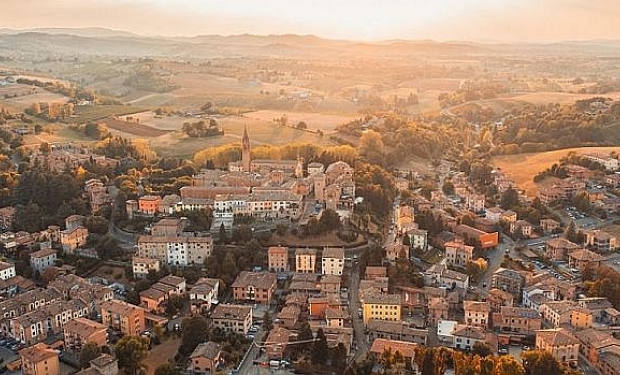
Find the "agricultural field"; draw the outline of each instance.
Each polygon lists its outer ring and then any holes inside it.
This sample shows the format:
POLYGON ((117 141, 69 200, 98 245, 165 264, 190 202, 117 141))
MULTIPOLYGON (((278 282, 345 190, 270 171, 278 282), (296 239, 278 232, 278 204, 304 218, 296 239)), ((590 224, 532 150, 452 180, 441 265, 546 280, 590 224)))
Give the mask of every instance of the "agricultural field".
POLYGON ((72 130, 66 125, 58 124, 43 125, 43 131, 39 134, 29 134, 24 136, 24 144, 29 145, 38 144, 42 142, 52 143, 67 142, 77 142, 83 144, 95 143, 95 141, 86 137, 84 134, 72 130))
POLYGON ((111 118, 107 118, 100 121, 104 123, 108 128, 145 138, 157 137, 168 133, 168 131, 162 130, 143 124, 133 121, 126 121, 118 120, 111 118))
POLYGON ((310 143, 322 145, 332 145, 328 135, 322 137, 311 131, 306 131, 274 124, 272 120, 274 116, 278 117, 285 113, 289 116, 289 124, 293 120, 298 121, 309 121, 310 129, 316 129, 311 124, 317 124, 325 132, 333 131, 338 124, 353 120, 354 116, 323 115, 319 114, 270 111, 260 111, 238 116, 229 116, 216 119, 225 132, 224 136, 219 136, 203 138, 190 138, 182 132, 183 123, 205 120, 197 117, 165 116, 157 116, 152 110, 123 116, 119 116, 118 120, 106 119, 101 121, 106 123, 112 133, 131 139, 141 138, 146 139, 158 155, 191 158, 196 152, 208 147, 214 147, 229 143, 240 143, 246 125, 253 145, 282 145, 292 143, 310 143))
POLYGON ((142 112, 146 110, 146 108, 137 106, 111 105, 99 105, 95 106, 80 106, 76 107, 76 114, 72 118, 74 123, 87 123, 87 122, 100 120, 115 115, 125 115, 142 112))
POLYGON ((32 103, 39 102, 65 102, 68 100, 65 96, 58 94, 49 92, 41 88, 18 84, 10 85, 0 86, 0 107, 4 107, 11 110, 20 112, 27 108, 31 107, 32 103))
POLYGON ((284 111, 262 110, 258 111, 246 113, 241 117, 246 117, 250 119, 255 119, 267 122, 273 122, 274 119, 286 116, 289 125, 293 126, 302 121, 306 123, 308 127, 308 129, 313 131, 320 130, 326 134, 333 133, 339 125, 347 123, 361 117, 362 116, 344 115, 336 115, 316 113, 284 111))
MULTIPOLYGON (((546 186, 544 185, 533 183, 533 177, 538 173, 548 168, 565 156, 570 152, 574 152, 578 154, 593 153, 609 153, 613 151, 620 152, 620 147, 583 147, 577 148, 566 149, 537 153, 497 156, 493 158, 493 164, 504 172, 516 182, 519 188, 524 190, 529 197, 534 197, 540 187, 546 186)), ((546 179, 541 183, 546 183, 546 179)))

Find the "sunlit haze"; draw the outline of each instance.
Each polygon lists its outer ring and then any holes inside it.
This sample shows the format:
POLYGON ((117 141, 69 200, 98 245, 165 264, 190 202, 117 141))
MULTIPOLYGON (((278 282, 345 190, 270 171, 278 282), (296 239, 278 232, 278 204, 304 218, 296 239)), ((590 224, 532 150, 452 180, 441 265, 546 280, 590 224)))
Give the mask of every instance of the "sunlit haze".
POLYGON ((620 2, 607 0, 391 0, 381 2, 376 0, 302 1, 274 0, 251 1, 247 0, 89 0, 1 0, 0 26, 15 29, 81 27, 101 27, 128 31, 148 35, 189 36, 208 34, 313 34, 321 37, 358 40, 415 39, 493 41, 546 41, 620 38, 620 27, 615 23, 620 16, 620 2))

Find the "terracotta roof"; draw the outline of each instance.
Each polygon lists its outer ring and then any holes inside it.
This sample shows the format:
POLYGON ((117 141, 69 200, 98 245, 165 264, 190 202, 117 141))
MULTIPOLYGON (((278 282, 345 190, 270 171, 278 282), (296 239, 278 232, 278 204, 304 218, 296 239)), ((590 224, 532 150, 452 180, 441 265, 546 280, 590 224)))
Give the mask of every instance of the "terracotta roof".
POLYGON ((489 313, 491 310, 490 304, 488 302, 470 301, 463 301, 463 307, 466 312, 468 311, 479 312, 484 312, 489 313))
POLYGON ((578 261, 599 262, 603 260, 604 259, 602 256, 587 249, 579 249, 581 250, 576 250, 569 254, 569 258, 572 258, 578 261))
POLYGON ((19 354, 22 359, 30 363, 37 363, 54 357, 58 357, 58 353, 54 350, 50 348, 45 344, 39 343, 30 347, 20 350, 19 354))
POLYGON ((324 248, 322 257, 325 258, 331 258, 344 259, 344 248, 331 247, 328 247, 324 248))
POLYGON ((365 297, 364 305, 365 304, 391 305, 401 305, 401 296, 398 294, 381 294, 373 293, 366 296, 365 297))
POLYGON ((383 354, 386 349, 391 350, 392 353, 399 352, 403 357, 408 358, 415 358, 415 349, 418 345, 414 343, 407 342, 395 340, 391 340, 380 338, 378 338, 373 341, 369 352, 379 355, 383 354))
POLYGON ((221 354, 222 350, 220 345, 214 342, 210 341, 208 342, 199 344, 195 349, 189 358, 193 359, 197 357, 201 357, 209 359, 213 361, 221 354))
POLYGON ((218 305, 214 310, 211 316, 211 319, 224 319, 243 320, 247 319, 245 318, 252 313, 252 306, 232 305, 218 305))
POLYGON ((486 336, 484 330, 478 327, 461 324, 457 324, 452 335, 476 339, 479 340, 484 340, 486 336))
POLYGON ((83 336, 89 336, 99 331, 104 330, 104 331, 108 328, 104 325, 95 321, 90 320, 86 318, 77 318, 71 320, 64 324, 63 329, 66 331, 74 332, 78 333, 83 336))
POLYGON ((52 249, 44 249, 34 252, 33 251, 30 255, 31 259, 34 258, 42 258, 47 257, 51 255, 56 255, 57 251, 52 249))
POLYGON ((242 271, 235 280, 232 285, 233 288, 245 288, 251 285, 255 288, 260 289, 269 289, 275 287, 277 280, 276 274, 265 272, 254 272, 242 271))
POLYGON ((540 337, 547 345, 554 346, 558 346, 575 345, 579 344, 579 340, 567 331, 562 329, 552 329, 550 330, 545 330, 537 331, 537 338, 540 337))

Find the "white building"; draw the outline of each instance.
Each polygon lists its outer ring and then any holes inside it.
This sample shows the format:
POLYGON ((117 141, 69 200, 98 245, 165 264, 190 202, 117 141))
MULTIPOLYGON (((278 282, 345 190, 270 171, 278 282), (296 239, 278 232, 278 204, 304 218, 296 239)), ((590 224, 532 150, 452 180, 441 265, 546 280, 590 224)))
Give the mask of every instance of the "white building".
POLYGON ((150 271, 156 272, 160 270, 160 264, 159 260, 151 258, 133 257, 132 260, 132 266, 134 278, 144 278, 148 275, 150 271))
POLYGON ((5 280, 10 278, 16 276, 15 266, 13 264, 5 262, 0 262, 0 279, 5 280))
POLYGON ((426 251, 428 247, 428 232, 425 230, 418 229, 409 230, 406 234, 409 238, 410 242, 410 246, 413 250, 417 248, 426 251))
POLYGON ((34 252, 30 254, 30 264, 34 271, 39 271, 41 274, 47 267, 54 266, 57 259, 57 251, 52 249, 45 249, 34 252))
POLYGON ((344 258, 345 256, 343 248, 326 248, 323 250, 322 261, 322 274, 327 275, 336 275, 340 276, 343 274, 344 264, 344 258))

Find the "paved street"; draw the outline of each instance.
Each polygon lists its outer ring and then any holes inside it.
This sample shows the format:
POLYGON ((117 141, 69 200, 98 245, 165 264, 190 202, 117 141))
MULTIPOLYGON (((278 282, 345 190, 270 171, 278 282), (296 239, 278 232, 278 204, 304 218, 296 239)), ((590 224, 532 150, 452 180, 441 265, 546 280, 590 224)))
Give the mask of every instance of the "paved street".
POLYGON ((351 272, 349 292, 350 311, 351 311, 356 344, 357 348, 355 356, 355 360, 360 360, 366 353, 368 349, 368 345, 366 341, 365 330, 363 320, 359 318, 358 309, 361 307, 359 301, 359 293, 360 271, 358 262, 355 262, 352 268, 351 272))

